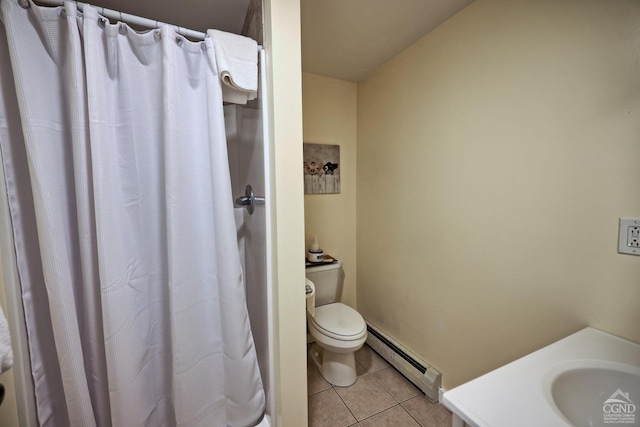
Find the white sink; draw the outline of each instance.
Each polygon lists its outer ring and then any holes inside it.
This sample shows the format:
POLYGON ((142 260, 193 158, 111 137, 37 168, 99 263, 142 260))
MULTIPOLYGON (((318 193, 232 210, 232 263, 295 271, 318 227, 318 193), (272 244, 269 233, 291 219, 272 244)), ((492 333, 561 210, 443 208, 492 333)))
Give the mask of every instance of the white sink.
POLYGON ((570 360, 557 365, 552 368, 548 377, 548 387, 546 391, 550 397, 551 404, 574 426, 609 426, 618 424, 635 425, 640 425, 640 368, 629 365, 599 360, 570 360))
POLYGON ((640 344, 632 342, 593 328, 588 327, 565 338, 444 393, 443 404, 453 412, 453 426, 490 427, 592 427, 598 426, 613 427, 640 426, 640 344))

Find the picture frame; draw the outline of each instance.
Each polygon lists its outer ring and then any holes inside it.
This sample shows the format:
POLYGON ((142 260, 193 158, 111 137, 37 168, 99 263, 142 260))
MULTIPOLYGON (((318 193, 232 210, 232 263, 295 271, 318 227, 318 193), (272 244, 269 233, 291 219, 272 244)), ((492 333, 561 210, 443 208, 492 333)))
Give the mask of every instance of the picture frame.
POLYGON ((341 192, 340 185, 340 146, 336 145, 308 143, 303 143, 303 162, 304 194, 336 194, 341 192))

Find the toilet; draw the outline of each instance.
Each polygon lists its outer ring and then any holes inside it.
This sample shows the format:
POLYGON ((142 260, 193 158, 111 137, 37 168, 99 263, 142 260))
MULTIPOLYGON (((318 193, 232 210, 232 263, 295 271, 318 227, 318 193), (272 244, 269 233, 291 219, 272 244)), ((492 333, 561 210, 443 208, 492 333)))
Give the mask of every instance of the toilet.
POLYGON ((342 262, 338 261, 331 264, 306 267, 306 278, 312 282, 315 289, 315 302, 307 310, 307 323, 309 331, 315 341, 310 350, 310 357, 326 380, 333 385, 345 387, 354 383, 357 377, 355 363, 355 353, 365 343, 367 336, 366 323, 360 314, 352 308, 339 302, 342 292, 344 277, 342 262))

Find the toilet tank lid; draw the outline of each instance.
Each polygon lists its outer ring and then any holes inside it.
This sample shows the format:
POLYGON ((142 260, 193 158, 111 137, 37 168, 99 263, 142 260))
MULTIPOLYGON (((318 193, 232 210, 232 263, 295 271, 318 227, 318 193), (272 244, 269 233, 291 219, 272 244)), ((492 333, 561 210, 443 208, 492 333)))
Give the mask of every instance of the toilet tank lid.
POLYGON ((342 261, 336 260, 336 262, 331 263, 327 264, 309 265, 306 266, 306 271, 309 272, 317 272, 330 270, 337 269, 341 268, 343 264, 342 261))

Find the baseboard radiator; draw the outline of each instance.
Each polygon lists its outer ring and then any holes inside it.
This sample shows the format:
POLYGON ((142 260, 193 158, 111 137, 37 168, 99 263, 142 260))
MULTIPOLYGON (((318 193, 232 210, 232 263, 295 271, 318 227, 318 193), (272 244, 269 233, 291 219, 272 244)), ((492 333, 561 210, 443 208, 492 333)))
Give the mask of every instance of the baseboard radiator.
POLYGON ((422 361, 399 344, 384 334, 377 328, 367 321, 367 327, 368 335, 366 343, 383 358, 417 387, 433 402, 438 402, 439 396, 439 389, 441 385, 441 373, 432 367, 422 361))

